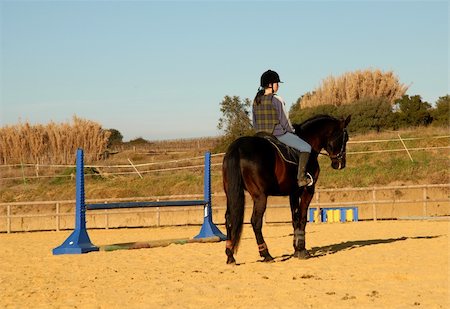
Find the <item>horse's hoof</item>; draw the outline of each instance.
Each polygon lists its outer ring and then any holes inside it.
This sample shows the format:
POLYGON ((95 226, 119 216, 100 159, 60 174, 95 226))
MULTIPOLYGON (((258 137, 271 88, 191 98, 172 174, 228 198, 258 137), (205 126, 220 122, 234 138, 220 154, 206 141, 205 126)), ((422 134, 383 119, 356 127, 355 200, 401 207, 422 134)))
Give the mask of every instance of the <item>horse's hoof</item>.
POLYGON ((307 259, 311 257, 311 256, 307 250, 305 249, 306 250, 296 251, 295 250, 294 257, 295 257, 299 259, 307 259))
POLYGON ((263 260, 262 261, 262 262, 267 263, 274 262, 274 258, 273 257, 269 255, 270 256, 265 256, 263 260))
POLYGON ((235 257, 228 257, 227 260, 227 264, 236 264, 236 262, 234 258, 235 257))

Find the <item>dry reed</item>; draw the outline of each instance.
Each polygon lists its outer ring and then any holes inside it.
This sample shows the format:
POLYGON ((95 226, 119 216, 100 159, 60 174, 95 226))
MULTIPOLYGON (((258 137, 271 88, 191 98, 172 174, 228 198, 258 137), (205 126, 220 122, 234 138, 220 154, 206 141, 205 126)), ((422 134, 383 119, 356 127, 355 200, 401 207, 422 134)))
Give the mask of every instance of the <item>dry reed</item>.
POLYGON ((84 148, 86 161, 94 161, 100 159, 106 149, 110 132, 103 129, 100 124, 74 116, 71 123, 57 123, 51 122, 45 125, 31 125, 28 123, 21 123, 14 125, 0 128, 0 164, 17 164, 21 163, 46 164, 69 164, 74 163, 76 148, 84 148))
POLYGON ((330 76, 323 80, 320 86, 314 92, 305 94, 301 99, 301 107, 315 107, 321 105, 329 104, 337 106, 354 103, 362 99, 371 98, 383 98, 392 104, 406 93, 408 86, 400 83, 398 78, 392 71, 384 72, 378 69, 374 70, 368 69, 366 70, 360 70, 353 72, 348 72, 338 77, 330 76))

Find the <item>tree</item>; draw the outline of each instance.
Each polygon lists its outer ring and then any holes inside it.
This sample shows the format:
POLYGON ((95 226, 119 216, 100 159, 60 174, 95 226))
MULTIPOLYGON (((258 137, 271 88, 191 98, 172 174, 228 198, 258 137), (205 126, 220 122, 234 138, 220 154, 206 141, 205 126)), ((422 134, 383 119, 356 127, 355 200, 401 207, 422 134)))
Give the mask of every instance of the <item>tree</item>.
POLYGON ((420 95, 409 96, 407 95, 403 95, 402 98, 396 101, 398 119, 401 126, 412 126, 427 125, 431 123, 433 119, 431 115, 431 105, 427 102, 423 102, 420 95))
POLYGON ((223 100, 220 104, 220 110, 223 115, 219 120, 218 129, 223 131, 224 135, 221 140, 219 148, 223 149, 231 142, 239 137, 252 134, 253 132, 250 117, 250 111, 252 102, 248 98, 243 101, 242 102, 239 96, 225 96, 223 100))
POLYGON ((352 115, 352 120, 347 129, 352 132, 364 133, 370 131, 375 131, 379 132, 384 129, 395 129, 394 116, 391 105, 388 101, 381 98, 367 98, 359 100, 352 104, 344 105, 338 107, 330 104, 328 105, 321 105, 314 107, 302 108, 301 110, 294 113, 290 112, 290 119, 292 123, 300 123, 316 115, 325 114, 338 118, 345 118, 349 115, 352 115))
POLYGON ((440 97, 437 101, 435 107, 435 108, 432 113, 433 117, 433 124, 443 126, 449 126, 450 124, 450 118, 449 120, 450 112, 450 95, 445 95, 447 96, 440 97))
POLYGON ((136 146, 140 145, 144 145, 149 144, 149 141, 141 137, 138 137, 134 139, 129 141, 128 143, 131 145, 136 146))
POLYGON ((380 98, 374 98, 370 99, 364 99, 341 108, 341 112, 352 115, 352 120, 349 126, 349 130, 361 133, 372 131, 380 132, 383 129, 394 128, 392 106, 387 100, 380 98))
POLYGON ((112 146, 113 145, 117 145, 122 143, 123 141, 123 136, 118 130, 114 129, 109 129, 107 130, 111 133, 109 138, 108 141, 108 147, 112 146))

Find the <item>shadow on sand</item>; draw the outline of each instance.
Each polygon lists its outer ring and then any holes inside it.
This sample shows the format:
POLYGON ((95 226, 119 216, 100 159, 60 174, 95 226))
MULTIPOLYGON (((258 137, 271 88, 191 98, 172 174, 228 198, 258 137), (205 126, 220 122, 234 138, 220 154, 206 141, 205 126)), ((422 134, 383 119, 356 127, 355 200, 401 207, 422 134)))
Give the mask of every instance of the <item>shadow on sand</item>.
MULTIPOLYGON (((337 253, 343 251, 347 250, 351 250, 368 246, 383 244, 387 244, 402 241, 408 240, 427 239, 432 239, 442 237, 442 234, 437 236, 428 236, 406 237, 395 238, 383 239, 361 240, 343 242, 338 244, 334 244, 320 247, 314 247, 309 250, 311 257, 309 258, 318 258, 323 256, 337 253)), ((289 255, 284 255, 275 259, 285 261, 290 259, 294 256, 291 254, 289 255)))

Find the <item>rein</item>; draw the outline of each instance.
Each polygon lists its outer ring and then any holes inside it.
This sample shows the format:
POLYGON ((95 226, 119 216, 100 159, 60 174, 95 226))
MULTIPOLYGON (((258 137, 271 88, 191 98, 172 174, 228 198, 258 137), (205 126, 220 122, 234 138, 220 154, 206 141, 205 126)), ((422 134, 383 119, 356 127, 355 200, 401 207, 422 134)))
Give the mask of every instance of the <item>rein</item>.
MULTIPOLYGON (((330 157, 330 159, 336 159, 341 162, 346 153, 345 150, 345 140, 348 135, 347 130, 345 129, 343 130, 342 139, 342 143, 340 151, 337 155, 330 155, 330 154, 326 152, 326 153, 321 151, 319 154, 330 157)), ((337 140, 338 138, 334 139, 337 140)))

